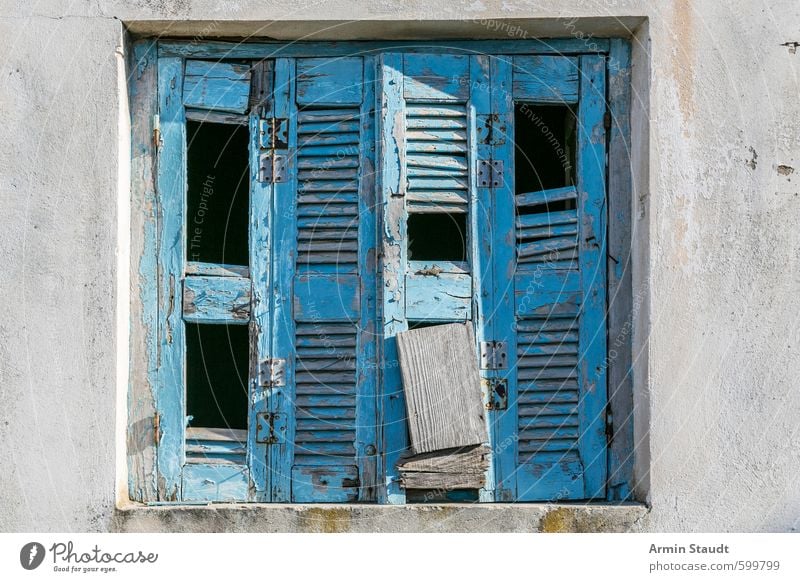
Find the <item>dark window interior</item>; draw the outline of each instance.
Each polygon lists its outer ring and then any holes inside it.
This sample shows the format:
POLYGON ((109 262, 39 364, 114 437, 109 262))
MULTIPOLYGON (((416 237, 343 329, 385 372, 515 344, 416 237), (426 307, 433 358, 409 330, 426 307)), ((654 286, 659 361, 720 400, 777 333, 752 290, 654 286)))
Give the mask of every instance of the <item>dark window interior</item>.
POLYGON ((406 501, 409 503, 456 503, 477 502, 479 498, 477 489, 458 489, 454 490, 430 489, 408 489, 406 492, 406 501))
POLYGON ((409 330, 419 329, 431 327, 439 325, 443 325, 449 322, 437 321, 408 321, 407 324, 409 330))
MULTIPOLYGON (((515 193, 520 194, 575 185, 576 141, 576 111, 573 107, 565 105, 541 105, 526 103, 518 103, 515 107, 515 193)), ((564 210, 574 208, 574 200, 568 200, 525 209, 525 213, 535 213, 564 210)))
POLYGON ((246 126, 240 125, 187 121, 187 170, 188 186, 186 224, 187 260, 240 265, 248 265, 249 164, 248 155, 249 132, 246 126))
POLYGON ((467 260, 467 213, 413 213, 408 216, 407 226, 408 248, 408 259, 419 261, 444 261, 463 262, 467 260))
POLYGON ((248 413, 248 373, 249 335, 247 325, 219 325, 186 323, 186 414, 192 417, 189 425, 194 427, 246 429, 248 413))

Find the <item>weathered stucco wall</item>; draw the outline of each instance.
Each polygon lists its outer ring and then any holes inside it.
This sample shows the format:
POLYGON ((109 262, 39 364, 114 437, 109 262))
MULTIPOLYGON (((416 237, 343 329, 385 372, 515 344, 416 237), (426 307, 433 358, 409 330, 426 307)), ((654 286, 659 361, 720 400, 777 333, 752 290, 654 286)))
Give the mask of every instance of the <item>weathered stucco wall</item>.
MULTIPOLYGON (((794 0, 755 3, 748 0, 669 1, 599 0, 566 4, 560 1, 484 0, 446 3, 337 0, 302 2, 122 0, 26 2, 3 0, 0 6, 0 245, 0 531, 192 528, 193 519, 164 510, 119 514, 113 508, 125 480, 117 420, 124 412, 126 335, 127 275, 127 224, 125 94, 119 81, 118 52, 124 50, 124 24, 137 32, 194 35, 301 37, 321 28, 325 38, 520 37, 517 25, 530 36, 634 33, 634 303, 638 305, 634 330, 638 495, 653 506, 647 516, 621 517, 618 526, 644 530, 793 530, 800 525, 800 358, 800 273, 797 258, 800 245, 800 49, 800 5, 794 0)), ((462 507, 459 519, 403 513, 407 529, 492 529, 482 516, 462 507)), ((488 516, 511 520, 507 529, 550 529, 547 513, 536 507, 488 516)), ((578 529, 581 517, 568 512, 559 529, 578 529)), ((224 527, 218 515, 197 521, 197 528, 224 527)), ((372 522, 380 529, 394 528, 383 510, 372 522)), ((303 528, 292 515, 276 519, 287 528, 303 528)), ((359 513, 357 522, 362 530, 370 515, 359 513)), ((239 516, 234 529, 249 528, 239 516)), ((337 517, 320 514, 321 525, 337 517)))

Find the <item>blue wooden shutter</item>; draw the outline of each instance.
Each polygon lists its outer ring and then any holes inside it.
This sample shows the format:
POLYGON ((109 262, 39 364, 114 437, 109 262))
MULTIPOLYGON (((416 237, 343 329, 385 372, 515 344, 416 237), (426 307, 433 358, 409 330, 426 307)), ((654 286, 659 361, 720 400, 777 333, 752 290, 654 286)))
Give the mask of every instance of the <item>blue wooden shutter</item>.
POLYGON ((493 254, 495 307, 491 328, 496 340, 507 341, 508 370, 500 375, 508 382, 508 409, 492 412, 498 500, 519 501, 603 498, 605 494, 606 466, 605 408, 606 398, 606 325, 605 320, 606 284, 605 135, 603 125, 605 106, 605 63, 601 56, 574 57, 531 57, 497 58, 492 61, 493 108, 507 127, 513 126, 515 100, 530 103, 577 103, 578 119, 576 186, 541 192, 515 193, 513 166, 513 131, 504 144, 495 145, 495 155, 508 169, 503 187, 495 191, 493 254), (564 199, 577 201, 573 210, 518 214, 518 210, 564 199))
POLYGON ((336 59, 276 59, 274 117, 288 120, 287 176, 284 182, 275 184, 274 301, 275 309, 272 357, 285 360, 286 387, 273 389, 270 405, 279 428, 278 442, 270 447, 271 499, 275 501, 318 502, 369 501, 375 497, 375 319, 375 287, 374 156, 372 67, 364 67, 367 59, 357 57, 336 59))
POLYGON ((382 54, 380 71, 382 195, 384 203, 383 256, 383 329, 384 337, 383 396, 381 403, 384 470, 387 484, 380 500, 400 504, 406 500, 396 467, 401 454, 409 448, 402 383, 398 366, 395 336, 408 328, 410 322, 439 323, 473 321, 478 342, 484 339, 482 321, 486 300, 478 282, 489 273, 489 240, 482 235, 491 229, 488 219, 489 191, 476 185, 476 153, 484 151, 482 127, 489 118, 488 57, 459 54, 406 54, 382 54), (410 253, 409 216, 436 214, 466 215, 467 244, 466 261, 416 260, 410 253))
MULTIPOLYGON (((244 113, 247 109, 251 74, 248 66, 160 57, 158 64, 160 144, 158 150, 157 198, 159 203, 158 264, 159 279, 158 330, 159 353, 156 396, 158 453, 158 477, 159 499, 163 501, 244 501, 253 498, 252 493, 261 488, 258 477, 251 474, 250 467, 254 465, 246 431, 215 428, 187 428, 186 403, 186 341, 185 322, 207 325, 251 325, 251 283, 249 267, 193 262, 186 255, 186 234, 187 158, 186 125, 187 114, 193 112, 204 118, 220 113, 244 113), (251 477, 257 482, 251 487, 251 477)), ((266 257, 251 248, 251 265, 255 254, 266 257)))

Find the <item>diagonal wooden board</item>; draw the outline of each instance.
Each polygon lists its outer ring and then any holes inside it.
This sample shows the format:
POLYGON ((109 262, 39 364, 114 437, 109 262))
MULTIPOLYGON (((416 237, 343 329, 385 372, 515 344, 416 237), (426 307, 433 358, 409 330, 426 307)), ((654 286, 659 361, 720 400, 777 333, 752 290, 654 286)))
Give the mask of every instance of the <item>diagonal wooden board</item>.
POLYGON ((485 412, 482 397, 477 353, 470 324, 455 323, 439 325, 398 333, 397 342, 407 410, 412 453, 417 454, 489 442, 484 416, 485 412))

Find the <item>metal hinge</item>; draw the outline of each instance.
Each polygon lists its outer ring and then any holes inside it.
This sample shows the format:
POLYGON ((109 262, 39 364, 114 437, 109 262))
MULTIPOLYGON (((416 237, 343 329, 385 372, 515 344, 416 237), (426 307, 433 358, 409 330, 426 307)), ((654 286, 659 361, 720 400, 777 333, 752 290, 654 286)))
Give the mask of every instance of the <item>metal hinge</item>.
POLYGON ((285 377, 286 359, 281 359, 272 358, 263 360, 259 363, 258 370, 258 385, 263 388, 278 387, 285 386, 285 377))
POLYGON ((489 410, 505 410, 508 406, 508 385, 505 379, 492 378, 486 380, 488 387, 488 398, 486 404, 486 408, 489 410))
POLYGON ((262 183, 282 183, 286 181, 288 157, 284 154, 279 154, 273 151, 262 152, 259 156, 259 181, 262 183))
POLYGON ((281 183, 287 180, 288 152, 278 152, 288 148, 289 123, 287 118, 267 118, 259 121, 259 145, 262 151, 259 156, 259 182, 264 183, 281 183))
POLYGON ((285 435, 287 426, 285 414, 277 413, 258 413, 256 423, 256 442, 259 444, 276 444, 285 442, 285 435))
POLYGON ((503 161, 490 159, 488 160, 478 160, 477 173, 477 186, 483 188, 496 188, 502 186, 503 182, 504 166, 503 161))
POLYGON ((492 370, 505 369, 507 366, 507 343, 504 341, 485 341, 480 343, 480 368, 486 370, 492 370))

